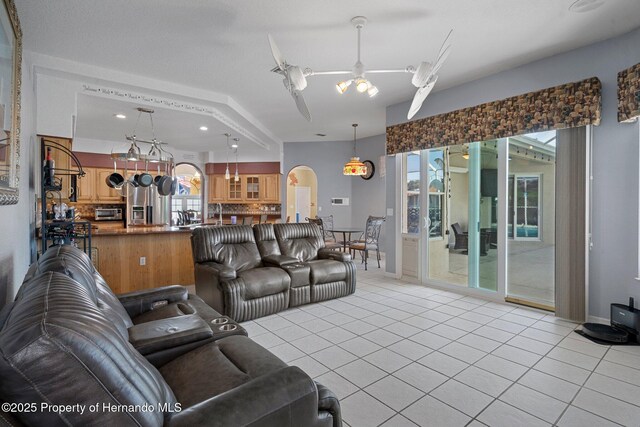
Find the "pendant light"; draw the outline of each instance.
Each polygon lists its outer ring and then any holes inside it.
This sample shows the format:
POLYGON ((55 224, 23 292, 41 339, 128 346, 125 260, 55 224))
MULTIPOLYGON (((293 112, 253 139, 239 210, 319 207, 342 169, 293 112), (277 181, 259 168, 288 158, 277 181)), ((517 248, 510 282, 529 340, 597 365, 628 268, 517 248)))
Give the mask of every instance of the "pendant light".
POLYGON ((230 180, 229 161, 229 151, 230 147, 229 144, 229 140, 230 134, 228 133, 223 134, 226 136, 227 141, 227 145, 226 150, 227 158, 225 174, 225 178, 226 180, 230 180))
POLYGON ((234 139, 233 137, 234 143, 232 146, 234 146, 235 151, 236 163, 235 173, 234 177, 234 181, 237 182, 240 180, 238 169, 238 144, 239 138, 235 137, 234 139))
POLYGON ((360 160, 357 156, 356 149, 356 129, 359 124, 352 124, 354 131, 354 141, 353 139, 354 147, 354 156, 344 165, 343 172, 344 175, 357 176, 361 176, 367 174, 367 167, 360 160))

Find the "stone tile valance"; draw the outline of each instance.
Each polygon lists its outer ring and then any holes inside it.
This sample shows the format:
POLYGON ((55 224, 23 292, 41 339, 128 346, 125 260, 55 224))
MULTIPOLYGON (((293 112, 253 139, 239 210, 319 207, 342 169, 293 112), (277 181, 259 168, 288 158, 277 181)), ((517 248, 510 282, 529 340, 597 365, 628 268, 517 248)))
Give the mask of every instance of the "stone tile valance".
POLYGON ((592 125, 599 125, 601 117, 601 82, 596 76, 582 81, 560 85, 542 90, 508 98, 388 127, 386 131, 386 151, 389 155, 412 151, 494 139, 542 131, 592 125))
POLYGON ((630 121, 639 116, 640 116, 640 63, 618 73, 618 121, 621 122, 630 121))

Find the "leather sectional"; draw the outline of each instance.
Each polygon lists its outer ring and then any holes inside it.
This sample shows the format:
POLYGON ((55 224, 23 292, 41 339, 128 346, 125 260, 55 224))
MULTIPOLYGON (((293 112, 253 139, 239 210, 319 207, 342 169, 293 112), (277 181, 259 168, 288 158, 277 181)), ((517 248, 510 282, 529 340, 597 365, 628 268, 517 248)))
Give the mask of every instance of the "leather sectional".
POLYGON ((308 223, 282 224, 273 224, 202 227, 193 230, 191 239, 195 270, 196 294, 216 310, 239 322, 269 315, 299 305, 341 297, 355 292, 356 280, 356 269, 350 255, 325 248, 321 230, 316 224, 308 223))
POLYGON ((339 402, 329 390, 314 381, 297 367, 287 365, 271 353, 247 337, 243 328, 206 305, 198 296, 188 294, 184 287, 172 286, 115 296, 84 253, 70 246, 50 248, 29 270, 15 300, 0 310, 0 402, 11 404, 0 412, 0 425, 35 425, 200 426, 341 426, 339 402))

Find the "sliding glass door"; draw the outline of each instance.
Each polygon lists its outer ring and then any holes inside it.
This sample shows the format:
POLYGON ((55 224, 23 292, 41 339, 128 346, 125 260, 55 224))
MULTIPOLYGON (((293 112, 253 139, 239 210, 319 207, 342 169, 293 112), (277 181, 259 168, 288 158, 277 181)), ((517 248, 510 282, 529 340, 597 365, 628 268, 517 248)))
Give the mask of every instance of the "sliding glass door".
MULTIPOLYGON (((416 212, 423 212, 420 222, 422 281, 428 283, 456 285, 486 291, 496 292, 514 301, 550 308, 554 306, 554 255, 555 233, 554 215, 555 169, 555 132, 541 133, 420 151, 420 179, 419 192, 428 196, 419 199, 419 209, 413 205, 416 212)), ((408 223, 418 228, 418 221, 414 218, 408 223)))
POLYGON ((497 191, 498 141, 483 143, 478 142, 466 145, 425 151, 422 157, 430 197, 426 201, 429 217, 425 219, 426 228, 423 232, 423 239, 429 239, 425 242, 427 267, 422 280, 441 282, 462 286, 495 291, 497 287, 497 251, 498 245, 497 232, 498 196, 497 191))

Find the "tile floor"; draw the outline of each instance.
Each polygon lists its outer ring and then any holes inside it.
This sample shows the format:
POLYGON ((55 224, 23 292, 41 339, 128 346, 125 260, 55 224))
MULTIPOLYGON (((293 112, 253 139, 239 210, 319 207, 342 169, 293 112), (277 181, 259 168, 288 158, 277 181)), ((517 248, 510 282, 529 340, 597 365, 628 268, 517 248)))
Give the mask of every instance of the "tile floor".
POLYGON ((512 305, 491 302, 459 294, 407 283, 385 277, 382 269, 371 267, 366 273, 359 264, 356 294, 347 297, 293 309, 243 324, 252 338, 291 365, 297 365, 315 379, 330 388, 340 398, 345 426, 546 426, 640 426, 640 347, 595 345, 572 331, 578 325, 555 319, 552 315, 512 305))

